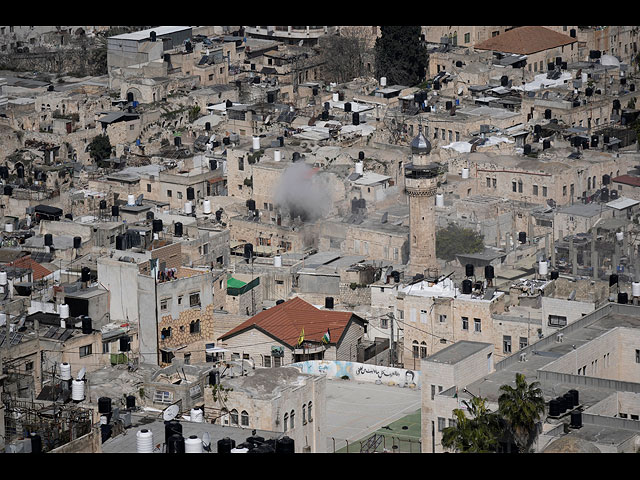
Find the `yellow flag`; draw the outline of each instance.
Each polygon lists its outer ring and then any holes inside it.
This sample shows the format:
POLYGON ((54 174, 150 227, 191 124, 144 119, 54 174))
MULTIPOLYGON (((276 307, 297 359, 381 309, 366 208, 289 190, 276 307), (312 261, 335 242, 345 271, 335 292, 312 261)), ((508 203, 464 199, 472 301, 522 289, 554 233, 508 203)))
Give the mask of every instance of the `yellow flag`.
POLYGON ((304 339, 304 329, 303 327, 299 337, 298 342, 298 346, 299 346, 303 343, 304 339))

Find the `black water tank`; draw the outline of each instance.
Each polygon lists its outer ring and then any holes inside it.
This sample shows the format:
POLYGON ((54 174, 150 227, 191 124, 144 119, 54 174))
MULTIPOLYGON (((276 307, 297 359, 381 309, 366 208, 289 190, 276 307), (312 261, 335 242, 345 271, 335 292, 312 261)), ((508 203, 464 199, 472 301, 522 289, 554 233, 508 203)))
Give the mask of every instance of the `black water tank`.
POLYGON ((347 112, 347 113, 352 111, 352 107, 350 102, 348 102, 344 104, 344 111, 347 112))
POLYGON ((176 237, 181 237, 183 234, 183 224, 180 222, 176 222, 174 226, 174 233, 176 237))
POLYGON ((627 304, 628 302, 628 293, 626 292, 619 292, 618 294, 618 298, 617 303, 622 304, 627 304))
POLYGON ((5 185, 3 189, 3 194, 9 196, 11 196, 13 191, 13 187, 9 185, 5 185))
POLYGON ((81 281, 84 282, 89 282, 91 278, 91 272, 90 268, 85 266, 81 268, 81 281))
POLYGON ((548 62, 547 68, 548 66, 548 71, 553 71, 555 68, 555 63, 551 62, 549 64, 548 62))
POLYGON ((613 200, 617 199, 619 195, 617 190, 614 189, 610 191, 610 199, 613 200))
POLYGON ((353 112, 352 117, 352 123, 354 126, 358 126, 360 122, 359 112, 353 112))
POLYGON ((246 201, 246 205, 248 209, 248 210, 253 211, 256 209, 256 204, 255 200, 251 199, 250 199, 246 201))
POLYGON ((589 54, 589 58, 594 59, 601 58, 601 51, 597 50, 590 50, 589 54))
POLYGON ((295 453, 295 443, 293 439, 287 436, 284 436, 276 441, 276 453, 292 454, 295 453))
POLYGON ((182 146, 181 145, 181 137, 174 137, 174 145, 178 147, 182 146))
POLYGON ((551 271, 550 276, 551 280, 554 280, 559 278, 559 272, 557 271, 551 271))
POLYGON ((543 143, 543 150, 549 149, 551 146, 550 140, 544 140, 543 143))
POLYGON ((191 200, 195 199, 195 191, 193 187, 188 187, 186 190, 186 192, 187 200, 191 200))
POLYGON ((82 318, 82 333, 85 334, 90 334, 93 332, 92 325, 92 321, 91 317, 85 316, 83 317, 82 318))
POLYGON ((534 133, 539 135, 540 134, 541 134, 542 129, 541 125, 537 124, 534 127, 534 133))
POLYGON ((433 89, 436 90, 440 90, 440 85, 439 81, 434 81, 433 84, 433 89))
POLYGON ((551 119, 552 111, 549 109, 545 109, 544 118, 547 119, 551 119))
POLYGON ((277 140, 279 141, 279 146, 282 147, 284 146, 284 137, 282 136, 278 137, 277 136, 277 140))
POLYGON ((494 267, 491 265, 486 265, 485 268, 485 278, 488 279, 493 279, 494 277, 494 267))
POLYGON ((634 84, 630 84, 629 89, 632 92, 636 91, 635 90, 635 84, 633 83, 634 84))
POLYGON ((619 110, 621 108, 621 104, 619 100, 617 99, 616 98, 613 102, 613 109, 615 110, 619 110))
POLYGON ((473 277, 474 275, 474 265, 472 264, 466 264, 465 267, 465 276, 468 277, 473 277))
POLYGON ((244 247, 244 256, 245 258, 249 258, 253 256, 253 246, 251 243, 247 243, 244 247))
POLYGON ((42 453, 42 439, 40 435, 36 433, 30 433, 29 437, 31 441, 31 453, 42 453))
POLYGON ((115 217, 119 217, 119 208, 117 205, 113 205, 111 209, 111 216, 115 217))
POLYGON ((126 398, 126 408, 129 409, 135 409, 136 405, 136 397, 133 395, 128 395, 126 398))
POLYGON ((211 126, 210 122, 206 122, 205 125, 205 131, 210 131, 211 127, 211 126))
POLYGON ((453 105, 452 101, 446 101, 445 104, 445 109, 447 110, 451 110, 451 109, 453 105))
POLYGON ((566 412, 567 408, 566 401, 564 398, 565 397, 560 396, 555 399, 558 401, 559 413, 562 414, 566 412))
POLYGON ((230 137, 223 137, 222 141, 223 145, 229 145, 230 143, 230 137))
POLYGON ((52 234, 45 234, 44 237, 44 245, 47 246, 52 246, 53 244, 53 239, 52 234))
POLYGON ((150 40, 153 42, 157 41, 156 40, 156 33, 155 31, 151 31, 150 34, 150 40))
POLYGON ((298 152, 293 152, 292 157, 292 162, 296 162, 297 161, 300 159, 300 153, 298 152))
POLYGON ((116 246, 116 250, 126 250, 126 237, 123 235, 117 235, 115 239, 116 246))
POLYGON ((601 191, 601 197, 600 197, 603 202, 608 202, 609 200, 609 190, 606 188, 602 188, 601 191))
POLYGON ((182 435, 183 430, 182 425, 179 421, 176 420, 164 421, 165 427, 165 443, 168 443, 169 438, 173 435, 177 434, 182 435))
POLYGON ((578 410, 571 412, 571 416, 570 425, 571 428, 581 428, 582 426, 582 412, 578 410))
POLYGON ((23 178, 24 176, 24 167, 22 164, 18 164, 18 165, 16 168, 16 170, 18 178, 23 178))
POLYGON ((465 294, 471 294, 472 292, 472 281, 467 279, 466 279, 462 281, 462 293, 465 294))
POLYGON ((127 336, 121 336, 119 340, 120 352, 126 352, 130 351, 130 338, 127 336))
POLYGON ((111 398, 107 397, 102 397, 98 398, 98 412, 102 414, 106 414, 111 413, 111 398))
POLYGON ((624 78, 620 78, 620 85, 626 85, 626 78, 622 77, 624 78))
POLYGON ((548 415, 552 417, 556 417, 560 415, 560 411, 559 404, 558 400, 554 399, 552 399, 549 403, 549 411, 548 415))
POLYGON ((358 157, 360 161, 364 160, 365 158, 365 152, 363 151, 359 151, 358 157))
POLYGON ((327 121, 329 119, 329 115, 327 110, 323 110, 321 114, 321 120, 323 121, 327 121))
POLYGON ((7 166, 0 166, 0 178, 5 179, 7 179, 9 176, 9 171, 7 166))
POLYGON ((159 232, 161 232, 163 228, 163 223, 161 219, 154 219, 152 222, 152 230, 154 233, 159 232))
POLYGON ((618 275, 616 274, 611 274, 609 277, 609 285, 610 287, 618 283, 618 275))
POLYGON ((265 443, 265 438, 257 435, 253 435, 251 436, 246 438, 246 442, 248 443, 252 443, 256 447, 265 443))
POLYGON ((285 300, 281 299, 280 299, 276 301, 275 304, 276 306, 281 304, 285 302, 285 300))
POLYGON ((567 409, 571 409, 575 406, 573 402, 573 395, 569 393, 565 393, 563 396, 565 400, 567 408, 567 409))
POLYGON ((519 232, 518 237, 520 243, 522 244, 526 243, 526 232, 519 232))
POLYGON ((215 212, 216 219, 219 223, 221 220, 221 216, 223 212, 221 209, 215 212))
POLYGON ((573 404, 574 406, 578 406, 580 404, 579 401, 579 393, 577 390, 573 389, 571 390, 569 390, 568 393, 572 394, 573 398, 573 404))
MULTIPOLYGON (((604 185, 608 185, 610 182, 611 177, 609 175, 605 174, 602 178, 602 184, 604 185)), ((604 138, 604 143, 608 143, 609 138, 606 136, 604 138)))
POLYGON ((172 434, 168 439, 167 444, 167 448, 166 452, 169 453, 179 453, 177 454, 185 453, 185 444, 184 437, 180 434, 172 434))
POLYGON ((146 219, 149 220, 153 220, 154 218, 154 212, 150 211, 149 210, 146 214, 146 219))
POLYGON ((396 271, 392 271, 391 274, 393 278, 395 283, 398 283, 400 280, 400 272, 396 271))
POLYGON ((82 242, 82 238, 78 236, 74 237, 73 238, 73 247, 74 249, 78 249, 81 248, 82 242))
POLYGON ((503 75, 500 80, 501 86, 506 87, 508 84, 508 76, 504 75, 503 75))
POLYGON ((232 439, 228 437, 226 437, 217 441, 217 452, 220 453, 226 454, 231 452, 231 450, 235 448, 236 444, 235 440, 232 439))
POLYGON ((593 148, 597 148, 598 146, 599 141, 599 137, 597 135, 593 135, 591 138, 591 147, 593 148))
POLYGON ((585 95, 588 97, 592 96, 594 92, 594 89, 590 87, 587 87, 585 90, 585 95))
MULTIPOLYGON (((215 170, 218 168, 218 164, 217 160, 211 159, 209 161, 210 170, 215 170)), ((214 145, 214 147, 218 146, 219 145, 214 145)), ((219 142, 214 142, 214 144, 217 143, 219 142)))
POLYGON ((332 297, 325 297, 325 308, 328 309, 333 309, 334 307, 334 298, 332 297))
POLYGON ((564 61, 561 64, 561 70, 567 70, 568 66, 568 62, 564 61))
POLYGON ((214 370, 209 373, 209 385, 211 385, 212 386, 217 384, 218 382, 218 372, 215 370, 214 370))

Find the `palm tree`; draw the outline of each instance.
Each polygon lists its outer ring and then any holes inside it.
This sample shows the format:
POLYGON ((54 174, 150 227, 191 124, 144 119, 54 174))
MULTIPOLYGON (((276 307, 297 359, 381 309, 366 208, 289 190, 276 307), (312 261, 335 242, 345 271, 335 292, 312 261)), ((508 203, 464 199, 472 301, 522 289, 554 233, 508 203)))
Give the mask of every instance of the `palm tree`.
POLYGON ((509 385, 504 385, 500 387, 501 394, 498 400, 500 414, 506 422, 514 441, 520 452, 529 452, 538 435, 537 424, 545 410, 545 403, 539 382, 527 383, 524 374, 517 373, 515 389, 509 385))
POLYGON ((484 453, 495 452, 498 441, 499 433, 499 419, 497 415, 489 411, 486 405, 486 399, 478 397, 473 397, 471 402, 462 401, 471 417, 468 417, 463 409, 454 409, 453 412, 456 418, 456 425, 443 429, 442 444, 443 447, 464 453, 484 453))

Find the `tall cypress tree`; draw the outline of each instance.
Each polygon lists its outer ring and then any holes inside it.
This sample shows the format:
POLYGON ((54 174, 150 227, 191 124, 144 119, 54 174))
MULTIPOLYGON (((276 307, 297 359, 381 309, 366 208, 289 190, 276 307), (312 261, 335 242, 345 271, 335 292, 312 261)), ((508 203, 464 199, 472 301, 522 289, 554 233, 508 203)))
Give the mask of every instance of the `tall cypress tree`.
POLYGON ((407 86, 415 86, 423 81, 428 63, 428 54, 420 39, 421 31, 421 26, 381 26, 381 36, 377 38, 375 46, 376 57, 375 68, 377 78, 386 77, 389 84, 397 84, 407 86))

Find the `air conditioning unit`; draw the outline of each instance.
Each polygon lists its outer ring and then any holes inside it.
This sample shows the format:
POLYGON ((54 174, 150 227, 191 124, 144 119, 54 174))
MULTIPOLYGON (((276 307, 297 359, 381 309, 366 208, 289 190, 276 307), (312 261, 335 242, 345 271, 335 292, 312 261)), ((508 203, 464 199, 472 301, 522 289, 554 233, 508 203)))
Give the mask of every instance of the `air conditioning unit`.
POLYGON ((556 342, 560 343, 564 341, 563 340, 564 334, 562 333, 558 333, 556 338, 556 342))
POLYGON ((525 353, 521 353, 520 356, 520 362, 526 362, 527 360, 526 361, 527 354, 525 353))

